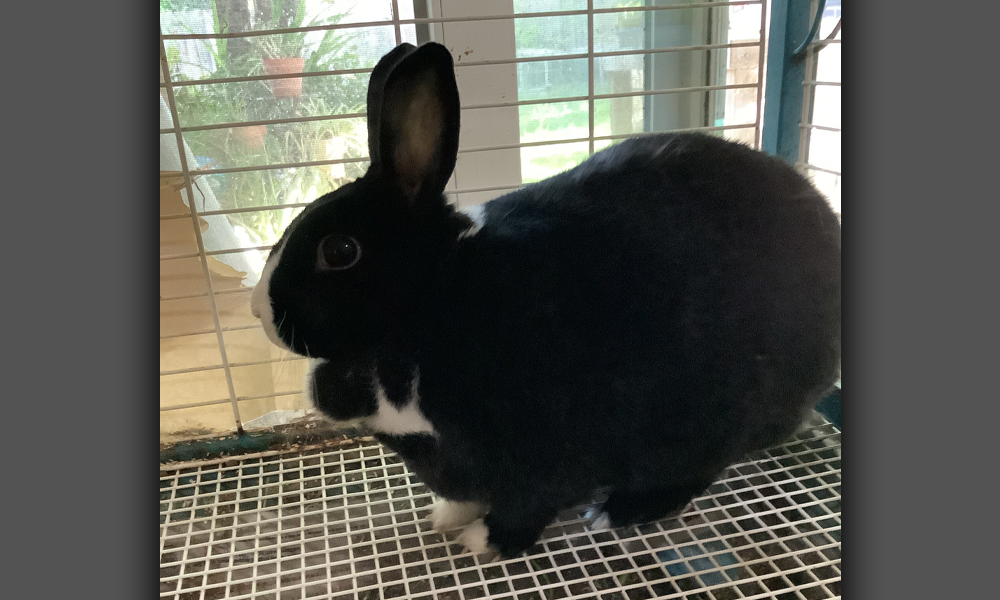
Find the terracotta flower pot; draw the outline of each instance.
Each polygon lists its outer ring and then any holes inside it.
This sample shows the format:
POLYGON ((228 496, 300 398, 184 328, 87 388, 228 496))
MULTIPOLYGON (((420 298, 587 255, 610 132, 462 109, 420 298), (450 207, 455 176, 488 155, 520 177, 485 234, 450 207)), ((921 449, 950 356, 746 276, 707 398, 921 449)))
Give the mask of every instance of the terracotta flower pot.
POLYGON ((231 130, 235 138, 246 147, 253 150, 257 150, 263 148, 267 129, 267 125, 255 125, 257 126, 240 127, 232 128, 231 130))
MULTIPOLYGON (((304 57, 292 57, 288 58, 263 58, 263 67, 266 75, 279 75, 302 72, 304 65, 304 57)), ((271 79, 271 87, 273 95, 277 98, 286 97, 299 97, 302 92, 302 78, 271 79)))

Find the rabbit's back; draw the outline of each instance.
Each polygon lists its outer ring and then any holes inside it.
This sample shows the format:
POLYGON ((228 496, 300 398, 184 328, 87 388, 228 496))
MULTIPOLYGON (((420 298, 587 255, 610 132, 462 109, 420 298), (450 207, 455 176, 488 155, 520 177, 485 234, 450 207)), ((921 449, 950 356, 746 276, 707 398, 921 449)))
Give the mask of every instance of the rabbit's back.
POLYGON ((464 454, 480 452, 513 465, 528 460, 543 479, 558 472, 561 479, 604 485, 616 478, 645 478, 657 473, 670 477, 695 465, 718 469, 748 450, 777 442, 793 430, 805 409, 836 381, 840 346, 840 226, 821 196, 790 168, 763 154, 715 138, 665 135, 625 141, 563 174, 487 203, 481 230, 461 242, 441 270, 421 364, 424 409, 437 427, 461 437, 464 454))

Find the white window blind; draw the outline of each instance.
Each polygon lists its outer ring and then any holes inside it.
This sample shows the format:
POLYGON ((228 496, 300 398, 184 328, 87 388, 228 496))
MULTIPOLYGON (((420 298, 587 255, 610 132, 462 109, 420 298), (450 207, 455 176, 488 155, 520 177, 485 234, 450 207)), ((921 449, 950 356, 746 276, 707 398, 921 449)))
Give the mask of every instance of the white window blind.
MULTIPOLYGON (((161 0, 160 168, 160 377, 161 443, 272 426, 308 416, 301 386, 306 361, 270 345, 248 307, 268 249, 291 219, 312 200, 363 174, 368 162, 365 105, 368 77, 377 60, 399 42, 438 41, 453 51, 462 104, 459 162, 446 192, 461 206, 474 205, 574 166, 597 151, 630 136, 667 131, 702 131, 759 146, 766 1, 716 2, 674 0, 385 0, 368 2, 309 0, 161 0)), ((839 128, 839 87, 836 125, 804 119, 804 136, 839 128)), ((839 172, 839 144, 836 169, 822 161, 818 150, 802 159, 821 173, 839 172)), ((816 117, 827 104, 818 90, 834 86, 813 85, 816 117)), ((829 48, 820 55, 818 78, 822 71, 829 48)))

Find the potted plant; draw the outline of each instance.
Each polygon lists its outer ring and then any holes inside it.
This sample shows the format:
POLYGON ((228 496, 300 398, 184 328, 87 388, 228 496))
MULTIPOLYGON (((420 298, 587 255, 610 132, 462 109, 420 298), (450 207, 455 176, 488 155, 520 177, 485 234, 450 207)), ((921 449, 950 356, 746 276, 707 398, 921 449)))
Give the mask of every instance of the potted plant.
MULTIPOLYGON (((306 32, 299 32, 260 36, 258 40, 263 71, 267 76, 302 73, 305 66, 305 42, 306 32)), ((272 5, 269 25, 260 29, 272 29, 299 28, 304 26, 306 15, 306 0, 299 0, 293 5, 277 3, 272 5)), ((302 78, 279 78, 270 81, 272 93, 275 98, 294 98, 302 95, 302 78)), ((318 24, 314 18, 308 25, 318 24)))
MULTIPOLYGON (((298 31, 247 36, 238 53, 232 50, 227 37, 206 41, 206 46, 213 55, 215 68, 212 78, 248 77, 252 80, 234 83, 184 86, 174 89, 187 121, 194 124, 237 123, 292 119, 363 112, 366 100, 367 78, 364 74, 296 78, 297 73, 361 68, 364 64, 359 55, 352 29, 329 29, 318 34, 298 31), (274 59, 302 58, 283 68, 274 59), (288 74, 292 77, 257 80, 254 76, 288 74)), ((367 155, 367 136, 362 117, 238 127, 190 132, 185 137, 197 154, 209 157, 220 167, 285 164, 362 158, 367 155)), ((305 203, 363 174, 365 163, 352 161, 333 165, 214 174, 208 178, 223 209, 260 207, 265 210, 231 213, 227 218, 263 245, 276 239, 295 211, 281 205, 305 203)), ((255 31, 274 29, 284 30, 339 22, 343 15, 330 13, 333 7, 303 19, 305 2, 290 0, 274 10, 271 22, 256 22, 255 31)))
MULTIPOLYGON (((349 32, 332 29, 324 32, 321 38, 315 40, 306 48, 307 32, 299 31, 282 34, 267 35, 258 37, 262 68, 265 74, 270 76, 330 70, 334 68, 333 61, 343 57, 343 51, 353 37, 349 32)), ((282 13, 276 9, 272 14, 271 28, 277 29, 310 27, 317 25, 333 25, 339 23, 345 14, 330 14, 337 8, 332 5, 313 15, 307 24, 305 0, 300 0, 293 13, 282 13)), ((272 93, 275 98, 297 98, 303 94, 303 77, 286 77, 270 80, 272 93)))
MULTIPOLYGON (((305 33, 295 33, 278 36, 261 36, 262 41, 260 46, 263 71, 268 76, 302 73, 305 65, 305 59, 303 55, 305 33)), ((283 78, 271 80, 271 90, 275 98, 299 97, 302 93, 302 77, 295 78, 283 78)))
POLYGON ((231 128, 230 130, 235 138, 245 147, 251 151, 258 151, 263 149, 267 132, 267 125, 256 125, 252 126, 231 128))

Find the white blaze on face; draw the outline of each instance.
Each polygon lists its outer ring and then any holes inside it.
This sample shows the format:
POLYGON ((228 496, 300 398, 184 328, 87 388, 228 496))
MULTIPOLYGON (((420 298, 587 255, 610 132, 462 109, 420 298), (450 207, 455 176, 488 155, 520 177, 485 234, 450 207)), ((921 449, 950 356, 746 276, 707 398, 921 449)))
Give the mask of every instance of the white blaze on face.
POLYGON ((292 350, 279 338, 270 298, 269 287, 271 276, 281 257, 284 250, 284 246, 277 252, 272 252, 267 261, 257 284, 253 290, 250 302, 252 315, 260 319, 265 333, 270 341, 279 347, 289 351, 292 350))

